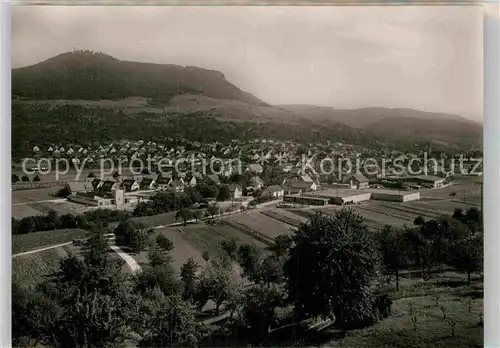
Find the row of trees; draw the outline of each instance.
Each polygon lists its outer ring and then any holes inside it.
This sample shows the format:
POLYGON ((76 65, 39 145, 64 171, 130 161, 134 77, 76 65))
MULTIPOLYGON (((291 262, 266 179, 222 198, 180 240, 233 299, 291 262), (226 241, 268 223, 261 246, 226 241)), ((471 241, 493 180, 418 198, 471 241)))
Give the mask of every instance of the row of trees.
POLYGON ((446 216, 426 221, 421 217, 415 219, 415 227, 395 228, 387 225, 378 235, 378 245, 386 270, 393 273, 396 279, 396 288, 399 289, 399 274, 402 269, 415 268, 420 269, 424 279, 428 279, 431 275, 434 268, 447 265, 467 274, 469 283, 471 274, 482 270, 483 260, 483 232, 481 212, 476 208, 470 208, 465 213, 460 209, 456 209, 452 217, 446 216))
MULTIPOLYGON (((30 178, 26 175, 24 175, 20 178, 17 174, 12 174, 11 177, 11 183, 14 184, 15 184, 21 181, 24 182, 30 182, 30 178)), ((39 176, 40 175, 35 175, 32 180, 34 182, 38 182, 41 180, 39 176)))
POLYGON ((75 216, 71 214, 62 214, 62 215, 52 211, 45 215, 31 216, 20 219, 12 218, 12 234, 24 234, 42 231, 47 231, 70 228, 90 229, 99 224, 107 225, 109 223, 123 221, 127 220, 132 217, 131 213, 125 211, 121 211, 105 209, 100 209, 92 211, 86 212, 80 215, 75 216))

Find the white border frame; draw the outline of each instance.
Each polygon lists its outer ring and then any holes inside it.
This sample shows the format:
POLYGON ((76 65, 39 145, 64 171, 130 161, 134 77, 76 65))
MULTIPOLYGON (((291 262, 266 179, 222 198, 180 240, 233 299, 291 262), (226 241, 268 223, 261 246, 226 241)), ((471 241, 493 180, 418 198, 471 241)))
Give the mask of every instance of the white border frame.
POLYGON ((0 319, 0 347, 11 347, 11 245, 11 190, 9 178, 11 174, 11 87, 10 79, 11 73, 10 43, 11 39, 11 2, 2 0, 0 4, 1 32, 1 56, 0 60, 1 70, 0 74, 1 78, 2 88, 0 93, 2 113, 0 116, 0 128, 2 133, 0 137, 1 147, 2 170, 0 171, 1 183, 1 192, 2 198, 0 202, 0 222, 2 226, 0 236, 1 240, 0 263, 1 270, 0 277, 0 306, 1 310, 0 319))
POLYGON ((500 27, 499 4, 495 3, 486 6, 483 18, 484 28, 483 87, 483 108, 484 112, 483 127, 484 187, 483 189, 484 201, 483 212, 485 233, 484 248, 484 346, 493 348, 500 347, 500 283, 499 278, 500 274, 498 270, 500 263, 500 238, 499 234, 500 218, 500 206, 499 202, 500 186, 500 86, 500 71, 499 67, 500 57, 500 27))
MULTIPOLYGON (((500 73, 499 65, 500 57, 500 7, 497 1, 474 2, 450 1, 448 5, 484 5, 484 80, 483 99, 484 116, 483 120, 484 134, 483 142, 484 156, 484 216, 485 235, 484 276, 484 346, 494 348, 500 347, 500 285, 498 268, 500 264, 500 205, 499 201, 500 187, 500 73)), ((2 50, 0 59, 1 67, 0 73, 2 85, 1 98, 2 115, 0 116, 2 168, 0 172, 3 184, 1 188, 2 198, 0 208, 2 229, 0 236, 1 240, 0 263, 1 270, 0 289, 0 347, 11 347, 11 202, 10 177, 11 153, 11 94, 10 83, 11 59, 10 55, 11 27, 11 0, 1 0, 0 5, 2 50)), ((37 4, 68 5, 89 5, 93 2, 77 1, 70 2, 60 1, 38 1, 37 4)), ((182 3, 175 1, 146 2, 150 5, 194 5, 193 0, 182 3)), ((204 4, 229 5, 230 1, 208 1, 204 4)), ((94 5, 109 5, 112 1, 93 1, 94 5)), ((433 5, 431 1, 413 3, 413 5, 433 5)), ((231 4, 259 5, 243 1, 237 1, 231 4)), ((342 1, 332 2, 321 5, 342 5, 342 1)), ((33 4, 33 1, 16 1, 17 4, 33 4)), ((389 4, 385 1, 379 1, 370 5, 389 4)), ((130 1, 123 1, 122 4, 132 5, 130 1)), ((412 5, 410 0, 404 5, 412 5)), ((305 1, 299 5, 308 5, 305 1)), ((438 5, 446 5, 441 1, 438 5)), ((343 5, 353 5, 351 2, 343 5)), ((294 0, 287 3, 292 5, 294 0)))

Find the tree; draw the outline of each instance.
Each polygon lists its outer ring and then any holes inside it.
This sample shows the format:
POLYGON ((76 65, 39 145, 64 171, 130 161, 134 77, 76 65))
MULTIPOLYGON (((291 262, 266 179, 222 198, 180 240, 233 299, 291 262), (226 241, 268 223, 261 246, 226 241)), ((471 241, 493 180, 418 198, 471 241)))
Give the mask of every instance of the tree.
POLYGON ((35 175, 34 179, 33 177, 33 182, 39 182, 41 180, 39 176, 40 175, 35 175))
POLYGON ((67 184, 65 184, 63 188, 59 189, 56 193, 56 196, 59 197, 66 197, 70 195, 71 195, 72 192, 70 186, 67 184))
POLYGON ((198 223, 198 221, 202 216, 202 211, 198 209, 195 210, 191 213, 194 218, 195 218, 196 223, 198 223))
POLYGON ((212 299, 215 303, 216 307, 215 311, 215 315, 219 314, 220 307, 230 296, 230 294, 236 286, 236 282, 231 271, 231 263, 226 261, 228 260, 221 256, 210 259, 210 262, 200 275, 199 282, 199 292, 207 295, 208 299, 212 299))
POLYGON ((182 208, 178 210, 175 217, 176 220, 180 218, 181 220, 182 218, 184 226, 186 226, 188 220, 190 220, 192 216, 191 212, 186 208, 182 208))
POLYGON ((62 260, 58 271, 50 277, 39 288, 44 297, 50 302, 51 311, 46 313, 51 315, 50 325, 45 326, 43 343, 48 346, 65 347, 71 346, 86 347, 105 347, 122 345, 130 331, 129 324, 130 314, 133 310, 133 304, 129 300, 127 284, 124 280, 121 272, 122 262, 108 257, 108 245, 101 228, 91 232, 91 236, 85 245, 83 261, 73 255, 62 260))
POLYGON ((467 273, 467 278, 469 285, 471 280, 471 273, 478 272, 482 269, 483 261, 483 234, 477 234, 456 242, 451 248, 450 254, 450 260, 449 264, 455 268, 459 272, 467 273))
POLYGON ((283 294, 278 290, 274 288, 253 287, 247 290, 243 295, 242 304, 239 315, 240 319, 244 325, 250 327, 251 332, 253 333, 252 337, 261 338, 270 331, 272 325, 276 323, 277 319, 277 315, 276 310, 278 306, 282 305, 283 301, 283 294))
POLYGON ((112 175, 113 179, 117 180, 120 176, 121 175, 117 172, 119 171, 114 171, 112 175))
POLYGON ((294 302, 295 312, 299 319, 309 316, 315 316, 332 317, 344 329, 361 327, 372 323, 372 301, 373 297, 372 288, 377 272, 377 259, 375 243, 372 233, 368 231, 361 217, 350 209, 343 209, 332 217, 319 213, 311 217, 308 223, 302 225, 294 232, 294 245, 290 251, 290 257, 285 264, 284 269, 290 301, 294 302))
POLYGON ((11 179, 12 184, 14 184, 20 181, 20 179, 18 175, 16 174, 12 174, 11 179))
POLYGON ((34 232, 36 227, 35 222, 33 217, 25 217, 21 219, 18 228, 18 233, 21 234, 25 234, 34 232))
POLYGON ((120 223, 115 229, 114 233, 116 237, 116 241, 117 245, 125 246, 131 249, 132 252, 140 252, 146 248, 149 237, 153 230, 144 228, 141 224, 135 223, 129 220, 120 223))
POLYGON ((202 254, 202 258, 207 262, 209 261, 210 257, 210 255, 208 251, 204 251, 202 254))
POLYGON ((198 343, 201 338, 199 325, 196 321, 193 310, 188 302, 183 301, 181 296, 173 296, 163 297, 160 301, 156 300, 150 301, 149 306, 152 314, 145 327, 145 334, 139 343, 139 347, 170 347, 174 346, 191 347, 197 347, 198 343))
POLYGON ((237 238, 232 237, 228 240, 224 240, 220 242, 220 246, 222 250, 231 260, 236 261, 236 260, 238 256, 238 251, 237 238))
POLYGON ((467 210, 464 217, 464 221, 467 223, 479 223, 481 218, 481 213, 478 208, 472 207, 468 209, 467 210))
POLYGON ((94 173, 90 172, 87 177, 87 178, 91 179, 89 178, 95 178, 95 177, 94 173))
POLYGON ((64 307, 64 313, 54 320, 58 325, 54 325, 51 333, 54 341, 50 342, 55 346, 66 347, 74 346, 79 347, 102 347, 117 346, 123 344, 129 332, 128 319, 127 315, 129 308, 126 307, 125 303, 108 295, 104 295, 96 291, 96 292, 88 294, 75 293, 72 298, 64 307))
POLYGON ((230 199, 231 198, 231 194, 229 185, 225 184, 222 184, 219 189, 219 193, 217 199, 219 201, 226 201, 230 199))
POLYGON ((191 256, 181 267, 180 274, 181 279, 184 284, 184 299, 190 299, 194 297, 196 289, 196 272, 199 266, 191 256))
POLYGON ((168 252, 174 249, 174 243, 163 234, 160 233, 156 238, 156 244, 162 249, 168 252))
POLYGON ((284 263, 283 258, 279 258, 274 255, 269 255, 263 259, 260 266, 259 275, 259 279, 269 287, 272 282, 278 284, 282 282, 284 278, 283 269, 284 263))
POLYGON ((53 319, 59 315, 60 309, 54 302, 37 290, 33 291, 26 290, 13 281, 11 294, 12 302, 12 340, 13 346, 19 347, 24 346, 35 346, 39 343, 47 340, 47 334, 51 332, 53 324, 53 319))
POLYGON ((414 225, 419 226, 423 225, 425 223, 425 219, 421 216, 417 216, 414 220, 414 225))
POLYGON ((288 235, 280 235, 274 238, 274 246, 271 248, 277 257, 279 258, 287 254, 292 245, 293 241, 292 237, 288 235))
POLYGON ((216 185, 211 183, 201 182, 196 186, 197 190, 201 195, 204 198, 216 198, 219 194, 219 189, 216 185))
POLYGON ((464 217, 463 210, 460 208, 455 208, 453 213, 452 218, 457 220, 459 221, 463 221, 464 217))
POLYGON ((216 204, 210 204, 207 209, 213 220, 215 214, 216 215, 217 215, 219 211, 219 206, 216 204))
POLYGON ((246 244, 242 244, 238 249, 238 259, 239 263, 243 270, 245 275, 250 279, 258 282, 259 278, 259 264, 261 255, 259 249, 254 245, 246 244))
POLYGON ((197 203, 202 201, 204 197, 201 194, 195 187, 191 187, 189 186, 185 188, 184 192, 190 199, 193 203, 197 203))
POLYGON ((457 194, 456 192, 452 192, 451 194, 450 192, 450 196, 453 198, 455 198, 457 194))
POLYGON ((144 267, 142 271, 134 276, 134 282, 135 288, 139 293, 144 294, 156 288, 160 289, 163 294, 167 296, 170 296, 182 294, 182 285, 178 279, 175 271, 170 264, 163 264, 165 265, 160 265, 144 267))
POLYGON ((25 182, 29 182, 30 180, 28 176, 27 175, 23 175, 25 176, 22 176, 22 181, 25 182))
POLYGON ((396 291, 399 291, 399 271, 407 265, 407 252, 403 237, 403 232, 388 225, 381 230, 379 237, 379 248, 382 258, 382 262, 387 271, 394 273, 396 280, 396 291))
POLYGON ((148 253, 149 264, 153 267, 161 267, 167 265, 171 262, 172 258, 171 257, 166 250, 161 250, 157 248, 159 247, 153 246, 149 248, 148 253))

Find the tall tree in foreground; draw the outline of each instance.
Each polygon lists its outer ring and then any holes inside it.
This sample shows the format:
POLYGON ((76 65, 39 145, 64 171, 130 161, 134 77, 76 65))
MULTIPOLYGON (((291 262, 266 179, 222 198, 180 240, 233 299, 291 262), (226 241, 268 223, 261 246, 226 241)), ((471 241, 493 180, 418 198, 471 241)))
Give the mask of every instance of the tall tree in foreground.
POLYGON ((103 230, 95 231, 87 243, 84 261, 72 256, 62 260, 60 270, 50 279, 40 287, 42 293, 53 303, 53 307, 59 309, 53 317, 49 332, 45 332, 46 339, 44 343, 50 346, 67 347, 113 347, 122 345, 130 331, 129 324, 130 315, 134 310, 133 305, 130 301, 130 292, 120 272, 121 263, 109 258, 107 252, 107 243, 103 235, 103 230))
POLYGON ((396 280, 396 291, 399 291, 399 271, 407 265, 407 251, 403 242, 403 235, 402 231, 395 229, 390 226, 385 226, 379 234, 379 248, 382 259, 381 260, 387 271, 394 273, 396 280))
POLYGON ((147 229, 142 225, 138 223, 135 223, 130 220, 121 222, 115 229, 114 233, 116 236, 116 244, 121 246, 125 246, 131 249, 132 252, 139 252, 145 249, 150 235, 151 235, 152 231, 151 229, 147 229))
POLYGON ((287 278, 287 287, 289 298, 294 304, 299 320, 309 316, 333 317, 343 329, 361 327, 372 322, 372 286, 376 276, 377 266, 376 246, 373 238, 373 234, 368 231, 361 217, 350 209, 343 209, 333 217, 317 214, 311 217, 309 223, 304 224, 295 231, 294 244, 290 251, 290 258, 284 266, 284 271, 287 278))
POLYGON ((250 280, 258 282, 259 280, 259 270, 261 254, 259 249, 255 245, 247 244, 242 244, 238 249, 238 261, 244 272, 245 276, 249 278, 250 280))
POLYGON ((200 329, 198 324, 195 319, 194 312, 189 303, 182 300, 180 296, 175 295, 173 296, 162 296, 152 299, 149 303, 151 315, 145 331, 145 334, 139 343, 139 347, 170 347, 174 346, 187 347, 197 347, 200 339, 200 329))
POLYGON ((191 256, 181 267, 180 274, 181 279, 184 284, 184 290, 183 294, 185 299, 190 299, 194 297, 196 289, 196 272, 199 266, 191 256))
POLYGON ((215 315, 219 315, 220 306, 232 296, 232 292, 236 291, 237 285, 234 275, 232 273, 231 262, 224 258, 224 255, 219 255, 211 259, 209 265, 204 269, 199 278, 198 292, 201 299, 212 299, 215 303, 216 307, 215 311, 215 315))
POLYGON ((245 291, 241 299, 241 307, 239 311, 240 319, 244 325, 248 327, 256 338, 261 338, 270 331, 272 325, 276 323, 277 316, 276 309, 283 304, 283 294, 280 290, 273 288, 258 287, 253 287, 245 291))
POLYGON ((469 285, 471 280, 471 273, 482 271, 483 261, 483 234, 476 234, 458 241, 450 248, 450 259, 449 264, 455 268, 459 272, 467 273, 467 278, 469 285))

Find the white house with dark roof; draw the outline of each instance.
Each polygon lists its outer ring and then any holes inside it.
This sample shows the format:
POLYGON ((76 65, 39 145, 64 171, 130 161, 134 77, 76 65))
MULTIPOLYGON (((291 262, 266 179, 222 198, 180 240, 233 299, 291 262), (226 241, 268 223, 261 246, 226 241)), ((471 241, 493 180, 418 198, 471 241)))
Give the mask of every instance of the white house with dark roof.
POLYGON ((369 187, 369 181, 364 175, 360 174, 354 174, 348 177, 347 177, 344 183, 349 185, 349 188, 354 189, 365 189, 369 187))
POLYGON ((261 196, 266 197, 280 198, 283 197, 284 193, 284 189, 279 185, 273 185, 266 188, 262 191, 261 196))

